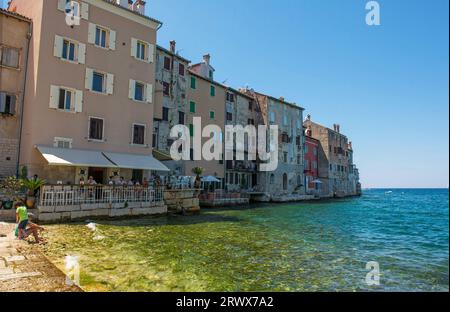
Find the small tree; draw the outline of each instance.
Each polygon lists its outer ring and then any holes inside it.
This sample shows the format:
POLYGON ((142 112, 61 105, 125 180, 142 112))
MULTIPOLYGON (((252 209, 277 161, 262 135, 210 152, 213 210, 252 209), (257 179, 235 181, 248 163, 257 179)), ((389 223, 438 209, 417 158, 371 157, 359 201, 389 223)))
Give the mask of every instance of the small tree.
POLYGON ((192 172, 196 175, 195 184, 195 188, 201 188, 201 176, 203 173, 204 172, 204 168, 200 167, 194 167, 192 170, 192 172))
POLYGON ((26 179, 22 182, 24 187, 28 190, 28 194, 29 196, 33 196, 37 190, 41 188, 46 182, 45 180, 38 178, 36 179, 26 179))

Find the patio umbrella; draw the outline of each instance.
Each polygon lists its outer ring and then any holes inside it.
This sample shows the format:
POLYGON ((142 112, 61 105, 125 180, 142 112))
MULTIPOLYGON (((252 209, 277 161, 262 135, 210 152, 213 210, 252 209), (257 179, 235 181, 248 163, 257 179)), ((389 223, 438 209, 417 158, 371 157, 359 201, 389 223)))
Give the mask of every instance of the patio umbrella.
POLYGON ((319 180, 315 180, 313 181, 312 182, 312 183, 319 184, 323 184, 323 182, 319 180))
POLYGON ((207 176, 202 178, 202 182, 221 182, 220 180, 213 176, 207 176))

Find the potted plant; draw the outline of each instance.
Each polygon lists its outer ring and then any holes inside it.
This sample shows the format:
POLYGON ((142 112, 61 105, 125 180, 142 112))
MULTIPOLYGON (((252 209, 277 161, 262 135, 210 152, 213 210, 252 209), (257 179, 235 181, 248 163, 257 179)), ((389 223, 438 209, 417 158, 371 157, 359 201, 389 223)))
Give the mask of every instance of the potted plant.
POLYGON ((45 180, 38 178, 34 178, 32 179, 24 179, 23 181, 23 185, 27 190, 27 197, 26 204, 28 208, 32 208, 35 206, 36 200, 36 196, 37 190, 39 190, 46 183, 45 180))
POLYGON ((22 187, 22 181, 13 177, 8 177, 0 183, 0 193, 3 193, 5 197, 2 201, 2 205, 3 209, 9 210, 13 208, 14 201, 16 198, 22 187))
POLYGON ((201 188, 201 175, 203 174, 204 170, 202 167, 194 167, 192 170, 192 171, 196 176, 194 184, 194 188, 199 189, 201 188))

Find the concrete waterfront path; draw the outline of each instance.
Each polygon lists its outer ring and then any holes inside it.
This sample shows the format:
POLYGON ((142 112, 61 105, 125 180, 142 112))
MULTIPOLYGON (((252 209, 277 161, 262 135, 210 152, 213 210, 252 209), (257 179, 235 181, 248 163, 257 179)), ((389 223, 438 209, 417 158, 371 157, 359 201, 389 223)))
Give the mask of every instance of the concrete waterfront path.
POLYGON ((74 285, 70 286, 66 284, 66 276, 39 251, 38 247, 25 241, 20 241, 15 238, 13 233, 14 223, 8 223, 0 222, 0 292, 79 292, 83 290, 74 285))

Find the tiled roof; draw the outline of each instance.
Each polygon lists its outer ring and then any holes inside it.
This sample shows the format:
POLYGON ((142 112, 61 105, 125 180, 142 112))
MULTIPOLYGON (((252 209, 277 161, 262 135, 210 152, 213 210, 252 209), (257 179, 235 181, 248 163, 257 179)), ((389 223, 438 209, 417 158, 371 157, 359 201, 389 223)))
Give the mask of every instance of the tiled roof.
POLYGON ((135 11, 131 10, 128 8, 122 6, 118 4, 113 0, 101 0, 115 6, 123 9, 136 15, 147 19, 157 23, 161 25, 164 24, 160 21, 145 15, 139 13, 135 11))
POLYGON ((32 22, 30 21, 32 20, 24 16, 17 13, 13 12, 0 8, 0 13, 14 17, 15 17, 19 19, 24 20, 28 22, 32 22))

